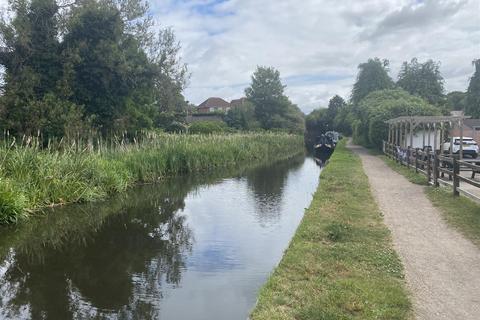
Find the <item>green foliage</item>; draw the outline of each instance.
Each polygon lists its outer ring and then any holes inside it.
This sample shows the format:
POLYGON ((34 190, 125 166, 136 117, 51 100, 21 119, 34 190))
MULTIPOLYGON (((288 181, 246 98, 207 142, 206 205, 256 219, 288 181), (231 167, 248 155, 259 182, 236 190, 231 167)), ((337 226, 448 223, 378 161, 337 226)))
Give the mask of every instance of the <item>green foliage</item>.
POLYGON ((24 210, 28 207, 28 203, 26 198, 19 189, 12 185, 10 181, 6 179, 0 179, 0 224, 4 224, 13 223, 17 222, 20 218, 24 217, 24 210))
POLYGON ((331 98, 327 109, 317 109, 311 112, 306 118, 306 142, 307 146, 312 146, 316 137, 328 131, 332 131, 333 130, 341 132, 345 134, 350 134, 348 119, 345 118, 349 109, 345 101, 342 97, 336 95, 331 98))
POLYGON ((304 119, 303 114, 297 106, 293 104, 284 93, 285 86, 281 83, 279 71, 271 67, 258 67, 252 77, 252 83, 245 91, 247 97, 254 107, 256 118, 259 122, 262 128, 267 129, 284 129, 292 133, 303 133, 305 129, 304 119))
POLYGON ((465 109, 466 97, 466 93, 459 91, 452 91, 454 92, 449 92, 446 96, 446 107, 448 111, 455 110, 463 110, 465 109))
POLYGON ((29 209, 33 210, 52 205, 96 200, 124 190, 137 182, 154 182, 171 175, 232 167, 248 163, 270 161, 277 159, 285 159, 304 151, 302 137, 297 135, 266 133, 261 134, 201 135, 188 135, 158 134, 151 132, 140 142, 129 143, 122 141, 110 145, 100 140, 97 147, 93 148, 88 140, 84 145, 81 141, 65 141, 57 148, 41 149, 35 138, 29 138, 21 145, 4 141, 0 148, 0 159, 3 159, 0 174, 0 223, 11 223, 24 216, 29 209))
POLYGON ((212 121, 208 120, 210 121, 200 121, 192 123, 189 127, 188 132, 192 134, 208 134, 225 132, 227 129, 227 125, 225 122, 221 121, 212 121))
POLYGON ((174 121, 164 129, 166 130, 164 131, 171 133, 185 133, 188 131, 188 127, 184 124, 180 122, 174 121))
POLYGON ((470 80, 466 95, 465 102, 465 114, 476 118, 480 118, 480 58, 473 61, 474 68, 475 66, 475 71, 473 75, 470 80))
POLYGON ((440 71, 440 63, 429 60, 423 63, 418 62, 417 58, 413 58, 410 63, 404 62, 399 73, 397 84, 399 86, 409 93, 423 98, 431 104, 438 105, 444 101, 444 81, 440 71))
POLYGON ((388 73, 389 60, 381 60, 377 58, 370 59, 365 63, 363 63, 358 66, 359 72, 355 83, 352 90, 351 98, 351 102, 356 105, 369 94, 374 91, 393 88, 394 84, 388 73))
POLYGON ((254 130, 260 128, 260 124, 256 117, 255 110, 255 106, 251 102, 247 101, 240 106, 234 107, 229 110, 225 116, 224 119, 228 126, 236 129, 249 131, 254 130))
POLYGON ((0 100, 2 106, 1 127, 18 136, 34 134, 39 131, 46 136, 54 135, 59 137, 68 133, 71 122, 86 127, 91 126, 105 134, 122 131, 133 131, 158 126, 166 127, 173 121, 184 121, 186 105, 182 92, 189 75, 179 56, 180 47, 171 28, 156 31, 148 12, 148 3, 144 0, 91 0, 59 5, 56 0, 11 0, 7 14, 0 24, 0 38, 5 45, 0 55, 0 63, 5 69, 3 95, 0 100), (164 113, 175 114, 176 119, 164 122, 164 113), (59 120, 52 117, 63 112, 68 114, 59 120))
POLYGON ((382 140, 386 140, 388 133, 388 126, 384 121, 400 116, 431 115, 439 115, 441 114, 439 109, 429 104, 421 98, 412 95, 402 90, 397 89, 393 90, 383 90, 373 92, 361 101, 355 111, 357 117, 354 123, 354 140, 359 143, 369 146, 373 146, 380 149, 382 145, 382 140))

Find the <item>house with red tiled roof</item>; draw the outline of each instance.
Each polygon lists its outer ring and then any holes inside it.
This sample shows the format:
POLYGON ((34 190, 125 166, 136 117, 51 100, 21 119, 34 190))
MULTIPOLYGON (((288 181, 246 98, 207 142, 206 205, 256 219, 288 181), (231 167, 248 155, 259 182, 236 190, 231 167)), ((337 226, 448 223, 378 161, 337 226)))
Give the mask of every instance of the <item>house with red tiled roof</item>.
POLYGON ((233 108, 238 107, 242 107, 247 102, 247 98, 245 97, 243 97, 239 99, 235 99, 230 102, 231 107, 233 108))
POLYGON ((201 104, 197 107, 198 114, 199 113, 204 113, 223 112, 227 112, 231 107, 230 103, 221 98, 215 97, 211 97, 206 100, 201 104))

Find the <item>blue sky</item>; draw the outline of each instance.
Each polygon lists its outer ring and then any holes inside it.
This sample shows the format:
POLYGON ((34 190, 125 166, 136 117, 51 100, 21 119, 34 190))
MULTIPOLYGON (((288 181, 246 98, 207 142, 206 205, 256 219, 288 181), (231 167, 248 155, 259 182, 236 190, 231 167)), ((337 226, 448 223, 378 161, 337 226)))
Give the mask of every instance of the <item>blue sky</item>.
POLYGON ((183 47, 182 55, 192 74, 189 86, 185 91, 186 99, 197 104, 211 96, 219 96, 228 100, 241 97, 257 65, 273 66, 280 71, 289 97, 305 112, 327 105, 329 98, 336 94, 348 98, 357 73, 357 66, 371 57, 388 58, 391 63, 391 76, 395 79, 402 62, 416 57, 423 61, 429 59, 441 62, 441 70, 445 78, 446 90, 465 90, 473 70, 471 61, 480 56, 480 0, 365 0, 361 1, 343 0, 150 0, 152 13, 160 27, 173 27, 183 47))

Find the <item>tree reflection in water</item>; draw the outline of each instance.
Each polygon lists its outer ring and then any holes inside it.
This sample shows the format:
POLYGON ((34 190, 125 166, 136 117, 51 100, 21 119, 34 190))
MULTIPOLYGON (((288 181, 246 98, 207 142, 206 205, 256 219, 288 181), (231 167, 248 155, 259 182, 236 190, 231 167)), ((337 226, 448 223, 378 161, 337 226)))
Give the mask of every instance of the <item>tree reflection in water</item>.
MULTIPOLYGON (((68 206, 54 211, 35 221, 31 221, 12 230, 2 229, 0 233, 0 318, 17 319, 99 319, 108 318, 131 319, 160 319, 160 306, 162 298, 169 288, 179 286, 186 269, 187 258, 192 254, 194 235, 183 212, 186 196, 198 187, 216 183, 224 177, 235 175, 244 183, 253 196, 256 218, 261 226, 276 223, 280 218, 282 202, 289 172, 299 169, 305 161, 303 155, 290 161, 281 162, 254 169, 227 171, 219 171, 200 176, 179 177, 154 185, 135 188, 106 202, 68 206)), ((223 242, 221 250, 227 248, 223 242)))
POLYGON ((19 230, 21 238, 17 247, 9 249, 0 268, 1 316, 9 318, 58 319, 102 317, 114 313, 121 318, 155 318, 158 314, 156 303, 162 294, 162 287, 165 283, 175 286, 179 284, 186 257, 191 250, 194 237, 181 212, 184 207, 184 198, 196 183, 188 178, 178 178, 158 185, 139 188, 106 203, 67 207, 36 223, 31 223, 19 230), (89 220, 94 215, 97 219, 89 220))
POLYGON ((247 182, 250 189, 252 191, 257 209, 257 218, 261 225, 269 224, 279 219, 279 214, 281 214, 281 208, 284 188, 288 174, 297 170, 301 167, 305 160, 305 156, 301 155, 287 162, 287 161, 276 163, 250 170, 246 174, 247 182))

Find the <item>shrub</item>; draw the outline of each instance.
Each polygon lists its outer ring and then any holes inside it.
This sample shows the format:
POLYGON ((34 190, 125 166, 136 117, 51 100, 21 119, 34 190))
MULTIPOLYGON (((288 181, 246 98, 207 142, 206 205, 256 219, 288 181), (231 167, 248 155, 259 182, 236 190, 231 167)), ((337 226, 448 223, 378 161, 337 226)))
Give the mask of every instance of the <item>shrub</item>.
POLYGON ((221 121, 199 121, 191 124, 189 128, 189 133, 194 134, 208 134, 224 132, 227 130, 227 126, 225 122, 221 121))

